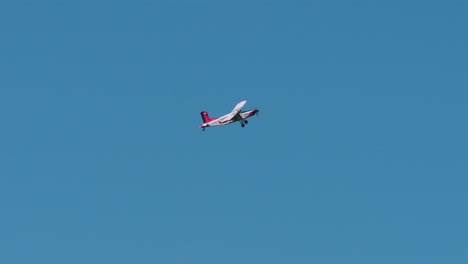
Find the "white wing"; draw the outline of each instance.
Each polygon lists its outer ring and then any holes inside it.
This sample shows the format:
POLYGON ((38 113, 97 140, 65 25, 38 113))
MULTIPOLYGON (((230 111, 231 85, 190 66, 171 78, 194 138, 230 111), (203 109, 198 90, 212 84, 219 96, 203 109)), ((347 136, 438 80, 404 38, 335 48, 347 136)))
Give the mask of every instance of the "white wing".
POLYGON ((232 112, 230 113, 225 116, 219 119, 223 119, 221 120, 219 120, 221 121, 219 122, 223 124, 228 122, 232 120, 237 114, 237 112, 232 112))
POLYGON ((239 102, 232 111, 231 113, 238 113, 246 103, 247 101, 245 100, 240 102, 239 102))

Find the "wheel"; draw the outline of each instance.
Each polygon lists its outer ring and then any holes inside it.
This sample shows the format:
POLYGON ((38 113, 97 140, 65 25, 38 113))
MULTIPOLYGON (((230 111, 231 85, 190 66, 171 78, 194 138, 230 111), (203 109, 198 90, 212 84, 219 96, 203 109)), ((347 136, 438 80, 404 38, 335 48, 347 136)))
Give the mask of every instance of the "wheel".
POLYGON ((241 124, 241 127, 245 127, 245 124, 241 124))
POLYGON ((248 124, 248 121, 247 120, 243 121, 246 123, 244 124, 248 124))

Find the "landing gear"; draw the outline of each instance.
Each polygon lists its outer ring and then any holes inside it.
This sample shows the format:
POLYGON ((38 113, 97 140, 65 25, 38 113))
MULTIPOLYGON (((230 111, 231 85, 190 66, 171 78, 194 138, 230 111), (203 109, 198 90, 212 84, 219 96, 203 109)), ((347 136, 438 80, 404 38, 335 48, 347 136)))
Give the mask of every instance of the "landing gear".
POLYGON ((246 120, 243 122, 246 124, 248 124, 248 121, 246 120))
POLYGON ((241 127, 245 127, 245 124, 243 123, 242 122, 241 127))

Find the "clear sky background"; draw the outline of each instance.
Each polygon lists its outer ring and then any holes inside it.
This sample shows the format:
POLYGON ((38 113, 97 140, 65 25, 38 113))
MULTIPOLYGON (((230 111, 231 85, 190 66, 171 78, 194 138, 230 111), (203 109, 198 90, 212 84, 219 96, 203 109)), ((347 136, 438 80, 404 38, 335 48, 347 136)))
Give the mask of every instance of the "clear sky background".
POLYGON ((141 1, 6 1, 0 2, 0 263, 71 264, 96 263, 232 264, 245 263, 355 263, 364 264, 387 263, 468 263, 468 140, 467 105, 468 89, 468 3, 464 1, 397 0, 391 1, 141 1), (249 100, 244 109, 260 108, 260 118, 254 117, 244 129, 238 123, 200 131, 200 111, 207 110, 212 117, 228 113, 240 100, 249 100))

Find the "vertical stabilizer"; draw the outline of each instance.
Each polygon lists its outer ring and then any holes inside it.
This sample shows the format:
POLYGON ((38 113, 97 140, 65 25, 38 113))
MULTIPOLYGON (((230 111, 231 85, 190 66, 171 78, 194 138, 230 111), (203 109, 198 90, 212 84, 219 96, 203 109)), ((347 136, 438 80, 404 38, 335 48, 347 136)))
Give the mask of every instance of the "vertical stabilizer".
POLYGON ((204 123, 207 123, 211 121, 217 119, 215 118, 210 118, 207 111, 202 111, 204 112, 201 112, 202 119, 204 123))

